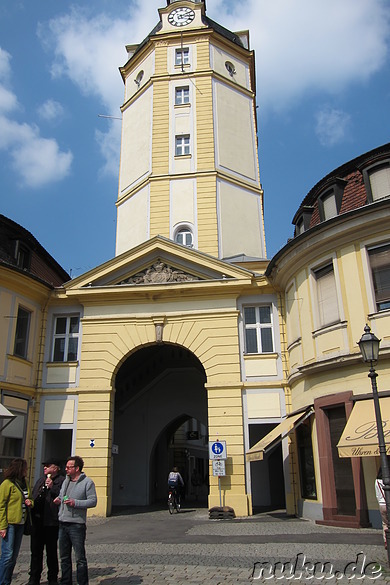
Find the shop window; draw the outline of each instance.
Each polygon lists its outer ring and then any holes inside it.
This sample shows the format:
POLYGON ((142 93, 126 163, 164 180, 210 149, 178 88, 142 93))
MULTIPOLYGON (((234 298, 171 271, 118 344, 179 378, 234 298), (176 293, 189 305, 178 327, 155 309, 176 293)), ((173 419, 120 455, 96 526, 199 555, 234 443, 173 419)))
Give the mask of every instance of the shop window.
POLYGON ((246 354, 268 353, 272 353, 274 350, 273 329, 272 318, 272 309, 271 305, 264 305, 260 306, 256 306, 244 307, 245 346, 246 354))
POLYGON ((315 279, 318 312, 319 326, 322 327, 339 321, 339 311, 336 286, 333 263, 330 263, 313 271, 315 279))
POLYGON ((79 330, 80 324, 80 320, 78 315, 73 315, 69 316, 59 316, 55 318, 54 337, 53 341, 52 360, 54 362, 64 362, 77 361, 78 355, 79 330))
POLYGON ((371 268, 376 307, 377 311, 390 309, 390 243, 382 246, 376 247, 368 250, 368 254, 371 268))
POLYGON ((27 358, 29 333, 30 328, 31 312, 19 306, 17 315, 15 335, 14 351, 14 355, 25 359, 27 358))
POLYGON ((297 433, 297 438, 300 474, 301 497, 307 499, 317 499, 316 481, 315 474, 314 461, 311 434, 311 429, 310 422, 305 422, 298 426, 296 431, 297 433))

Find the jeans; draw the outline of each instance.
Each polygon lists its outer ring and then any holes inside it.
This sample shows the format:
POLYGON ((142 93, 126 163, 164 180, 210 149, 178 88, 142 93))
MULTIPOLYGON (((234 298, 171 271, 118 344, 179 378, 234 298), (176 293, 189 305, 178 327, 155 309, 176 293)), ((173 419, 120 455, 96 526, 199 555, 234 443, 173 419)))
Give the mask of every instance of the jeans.
POLYGON ((24 524, 9 524, 7 530, 6 537, 2 540, 0 566, 0 585, 10 585, 11 583, 13 573, 23 537, 24 528, 24 524))
POLYGON ((43 562, 44 548, 46 548, 46 558, 48 573, 48 583, 57 583, 58 571, 58 557, 57 552, 58 530, 58 526, 45 526, 34 520, 32 528, 31 540, 31 544, 30 583, 35 585, 39 585, 43 568, 43 562))
POLYGON ((71 556, 73 548, 75 554, 77 583, 79 585, 88 585, 88 569, 85 550, 86 528, 86 524, 76 523, 60 522, 59 531, 59 547, 61 567, 61 585, 72 585, 72 560, 71 556))

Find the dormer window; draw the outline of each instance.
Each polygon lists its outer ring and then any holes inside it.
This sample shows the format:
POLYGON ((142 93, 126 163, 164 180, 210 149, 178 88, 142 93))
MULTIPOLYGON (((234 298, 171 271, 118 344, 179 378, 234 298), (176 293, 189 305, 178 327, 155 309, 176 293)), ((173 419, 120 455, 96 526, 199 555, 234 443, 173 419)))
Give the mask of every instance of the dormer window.
POLYGON ((390 196, 390 161, 385 161, 371 166, 363 171, 363 176, 366 187, 367 195, 367 201, 371 203, 390 196))
POLYGON ((320 217, 321 221, 326 221, 338 215, 340 211, 341 207, 342 200, 344 188, 346 181, 339 179, 322 193, 318 198, 318 205, 320 217))
POLYGON ((304 206, 299 209, 294 218, 293 222, 295 225, 295 231, 294 235, 297 236, 309 229, 313 208, 309 206, 304 206))
POLYGON ((27 271, 30 267, 31 259, 31 253, 28 247, 24 243, 19 240, 15 240, 15 249, 14 254, 16 265, 20 268, 27 271))

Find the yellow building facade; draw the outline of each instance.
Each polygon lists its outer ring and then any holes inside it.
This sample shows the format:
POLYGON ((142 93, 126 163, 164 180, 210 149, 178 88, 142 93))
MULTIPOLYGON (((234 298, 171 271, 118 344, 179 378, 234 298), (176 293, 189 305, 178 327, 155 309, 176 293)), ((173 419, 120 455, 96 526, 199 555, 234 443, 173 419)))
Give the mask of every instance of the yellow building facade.
POLYGON ((380 389, 389 382, 389 245, 390 149, 387 144, 335 170, 313 187, 296 213, 294 238, 268 262, 266 258, 262 192, 258 163, 254 55, 250 48, 248 31, 232 33, 207 17, 205 0, 170 0, 159 10, 157 25, 141 44, 126 46, 128 61, 119 69, 124 83, 124 92, 117 214, 116 255, 111 260, 70 281, 62 271, 54 282, 34 284, 28 301, 18 297, 27 291, 26 277, 15 264, 1 263, 0 311, 17 319, 19 305, 30 312, 30 328, 21 332, 28 353, 15 355, 17 336, 14 320, 7 321, 7 334, 0 343, 2 403, 15 414, 15 400, 25 400, 22 431, 11 423, 0 436, 4 466, 7 453, 29 458, 31 480, 40 476, 44 459, 79 454, 85 461, 85 472, 96 481, 99 515, 109 515, 114 507, 145 506, 166 500, 168 471, 177 465, 186 482, 186 498, 209 506, 230 506, 239 517, 263 510, 280 509, 325 523, 358 526, 379 523, 372 483, 379 463, 375 457, 339 459, 337 444, 357 401, 371 400, 369 381, 357 344, 366 321, 382 342, 378 368, 380 389), (225 474, 218 479, 210 460, 209 443, 226 441, 225 474))

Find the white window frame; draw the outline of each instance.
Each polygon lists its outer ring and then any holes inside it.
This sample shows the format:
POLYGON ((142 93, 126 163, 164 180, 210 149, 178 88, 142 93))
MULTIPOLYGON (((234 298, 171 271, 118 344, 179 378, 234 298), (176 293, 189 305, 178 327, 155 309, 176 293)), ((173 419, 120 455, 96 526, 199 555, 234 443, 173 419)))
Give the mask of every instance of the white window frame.
POLYGON ((185 85, 187 86, 179 86, 175 87, 175 105, 178 106, 185 105, 189 105, 190 103, 190 90, 189 85, 185 85))
POLYGON ((186 65, 190 65, 190 48, 188 47, 181 47, 175 49, 175 67, 181 67, 186 65))
POLYGON ((243 305, 242 310, 244 338, 245 355, 271 354, 275 353, 275 339, 274 330, 273 307, 272 303, 262 303, 258 304, 252 303, 254 304, 247 304, 243 305), (261 331, 265 329, 271 330, 272 347, 272 351, 263 351, 261 331), (246 332, 249 330, 256 330, 256 340, 257 352, 249 352, 247 346, 247 339, 246 332), (245 314, 245 310, 251 308, 255 308, 255 314, 256 322, 252 324, 250 323, 246 323, 245 314), (265 307, 269 308, 270 318, 270 322, 262 323, 260 316, 260 309, 265 307))
POLYGON ((175 155, 176 157, 185 156, 191 155, 191 141, 190 134, 185 134, 183 135, 176 135, 175 138, 175 155))
POLYGON ((390 197, 390 160, 378 162, 363 170, 363 177, 366 188, 367 196, 367 200, 370 204, 381 200, 390 197), (384 193, 380 196, 377 195, 375 187, 373 184, 372 177, 377 173, 381 173, 382 171, 383 175, 378 182, 382 183, 378 187, 378 189, 382 189, 384 193))
POLYGON ((53 316, 53 331, 51 351, 51 362, 56 363, 67 363, 75 361, 78 361, 78 359, 80 348, 80 313, 72 313, 70 314, 57 314, 53 316), (69 350, 69 339, 77 339, 77 346, 76 359, 72 360, 68 360, 69 350), (54 359, 55 357, 56 340, 59 340, 64 338, 63 358, 62 360, 54 359), (57 319, 66 319, 66 328, 65 333, 56 333, 57 323, 57 319), (78 332, 71 332, 70 327, 71 319, 76 317, 78 318, 78 332))
POLYGON ((192 231, 189 227, 183 226, 180 227, 180 228, 176 230, 174 238, 175 242, 184 246, 188 247, 193 248, 194 244, 194 236, 192 231), (187 237, 189 234, 191 241, 190 243, 186 243, 187 237), (180 241, 181 239, 185 241, 180 241))

